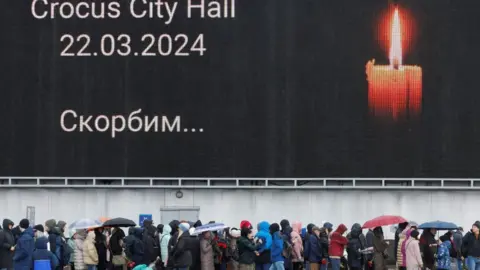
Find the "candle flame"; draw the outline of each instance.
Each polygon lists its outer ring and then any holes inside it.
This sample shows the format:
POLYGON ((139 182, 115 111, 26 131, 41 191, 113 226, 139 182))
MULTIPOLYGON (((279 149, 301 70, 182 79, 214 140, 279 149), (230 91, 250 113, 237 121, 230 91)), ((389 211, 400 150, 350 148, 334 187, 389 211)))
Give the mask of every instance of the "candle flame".
POLYGON ((389 54, 390 66, 396 68, 400 67, 402 64, 402 58, 401 35, 401 28, 398 8, 395 8, 395 12, 394 13, 392 26, 390 50, 389 54))

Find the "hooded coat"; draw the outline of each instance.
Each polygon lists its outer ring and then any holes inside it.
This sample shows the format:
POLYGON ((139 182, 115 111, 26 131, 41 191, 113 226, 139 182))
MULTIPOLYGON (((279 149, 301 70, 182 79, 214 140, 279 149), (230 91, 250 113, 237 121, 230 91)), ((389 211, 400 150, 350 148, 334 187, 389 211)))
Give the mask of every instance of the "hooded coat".
POLYGON ((87 269, 86 265, 85 265, 83 256, 83 252, 85 237, 83 234, 77 233, 75 240, 75 247, 74 252, 75 256, 74 267, 75 269, 82 270, 87 269))
POLYGON ((165 225, 163 229, 163 232, 160 237, 160 247, 162 263, 163 261, 165 265, 167 262, 169 252, 169 248, 168 244, 170 240, 171 236, 171 232, 172 230, 170 226, 171 225, 165 225))
POLYGON ((201 257, 200 244, 200 240, 197 235, 192 235, 190 232, 191 230, 195 230, 196 229, 192 227, 191 229, 190 227, 189 233, 190 237, 188 247, 189 250, 192 258, 192 264, 189 268, 189 270, 200 270, 201 268, 201 257))
POLYGON ((155 233, 156 229, 152 224, 151 226, 151 221, 147 223, 147 219, 144 223, 144 231, 142 239, 144 246, 144 257, 145 261, 149 263, 154 262, 157 256, 158 250, 158 246, 156 242, 155 244, 155 233), (157 248, 157 252, 155 251, 157 248))
POLYGON ((128 248, 131 255, 131 261, 132 261, 137 265, 143 264, 147 264, 144 258, 144 245, 142 241, 143 234, 144 230, 141 228, 134 228, 134 229, 133 233, 134 237, 127 248, 128 248))
POLYGON ((32 228, 28 226, 21 234, 18 240, 15 248, 13 260, 14 264, 14 270, 30 270, 33 264, 32 255, 33 257, 33 252, 35 247, 34 242, 34 233, 32 228))
POLYGON ((302 257, 303 251, 303 242, 301 236, 302 223, 300 222, 294 222, 292 225, 292 231, 290 234, 291 243, 293 248, 293 257, 292 261, 295 262, 303 262, 303 255, 302 257))
POLYGON ((255 262, 258 264, 270 264, 271 262, 271 253, 272 237, 269 229, 270 225, 267 221, 263 221, 258 224, 258 231, 255 237, 258 240, 256 241, 261 240, 262 242, 258 248, 257 250, 260 254, 261 255, 257 256, 255 262))
POLYGON ((343 257, 345 248, 348 243, 348 242, 347 238, 342 235, 347 231, 347 227, 343 224, 340 224, 336 230, 332 233, 330 237, 329 256, 331 257, 338 258, 343 257))
POLYGON ((431 245, 436 243, 434 236, 429 229, 425 229, 422 234, 420 240, 420 249, 423 255, 424 262, 424 266, 429 268, 432 269, 434 265, 435 261, 434 252, 430 246, 431 245))
POLYGON ((348 257, 348 265, 352 268, 362 268, 364 262, 362 253, 358 250, 363 250, 365 247, 360 238, 362 231, 361 226, 358 224, 354 224, 352 227, 350 234, 350 237, 348 241, 347 251, 348 257))
POLYGON ((10 250, 15 244, 15 238, 13 234, 9 228, 9 225, 13 226, 14 225, 13 221, 12 221, 8 219, 4 219, 3 222, 3 229, 0 233, 0 269, 3 268, 12 269, 13 267, 13 257, 14 253, 10 250))
POLYGON ((192 257, 190 251, 190 235, 188 231, 186 231, 181 233, 175 234, 179 236, 178 237, 174 245, 171 249, 169 257, 169 266, 176 268, 186 268, 192 266, 192 257))
POLYGON ((89 231, 84 242, 83 251, 83 259, 85 264, 88 265, 98 265, 99 261, 97 250, 95 246, 95 234, 93 231, 89 231))
POLYGON ((48 239, 45 237, 39 237, 35 242, 35 249, 33 253, 33 261, 42 260, 49 260, 50 262, 51 269, 53 270, 57 267, 59 263, 57 257, 50 251, 47 248, 48 239))
POLYGON ((200 244, 200 248, 201 254, 200 252, 201 266, 201 270, 214 270, 215 268, 213 254, 213 248, 212 243, 210 238, 205 238, 204 235, 201 235, 200 244))
MULTIPOLYGON (((270 226, 270 232, 272 236, 271 255, 271 261, 272 263, 281 261, 285 261, 282 255, 284 239, 283 239, 281 234, 280 233, 280 227, 278 224, 274 223, 270 226)), ((290 228, 289 224, 287 228, 290 228)))

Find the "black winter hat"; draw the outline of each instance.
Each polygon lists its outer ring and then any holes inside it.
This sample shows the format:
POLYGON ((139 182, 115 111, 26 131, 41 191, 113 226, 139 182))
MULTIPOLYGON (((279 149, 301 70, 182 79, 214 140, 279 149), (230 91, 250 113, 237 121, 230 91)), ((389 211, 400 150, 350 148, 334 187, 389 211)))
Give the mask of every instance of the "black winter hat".
POLYGON ((413 230, 410 235, 412 238, 417 239, 417 238, 419 235, 419 234, 418 230, 413 230))
POLYGON ((477 221, 472 225, 478 228, 479 230, 480 228, 480 221, 477 221))
POLYGON ((281 229, 284 230, 286 229, 284 228, 290 227, 290 223, 289 222, 287 219, 283 219, 280 223, 281 229))
POLYGON ((269 228, 270 233, 273 234, 276 232, 280 231, 280 225, 276 223, 272 223, 269 228))
POLYGON ((158 233, 162 234, 163 232, 164 225, 163 224, 159 224, 158 223, 157 228, 158 233))
POLYGON ((43 225, 39 224, 34 226, 34 230, 39 231, 43 233, 44 232, 44 228, 43 225))
POLYGON ((22 219, 19 224, 20 228, 25 229, 27 229, 28 228, 30 224, 28 219, 22 219))

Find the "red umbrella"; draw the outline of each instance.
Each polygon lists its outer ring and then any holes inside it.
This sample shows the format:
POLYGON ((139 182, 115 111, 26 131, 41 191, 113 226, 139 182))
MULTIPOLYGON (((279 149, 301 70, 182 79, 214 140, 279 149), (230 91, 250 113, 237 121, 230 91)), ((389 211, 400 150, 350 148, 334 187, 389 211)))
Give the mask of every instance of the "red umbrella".
POLYGON ((401 223, 408 222, 404 217, 398 216, 385 215, 373 219, 366 222, 365 223, 362 228, 367 229, 397 224, 401 223))

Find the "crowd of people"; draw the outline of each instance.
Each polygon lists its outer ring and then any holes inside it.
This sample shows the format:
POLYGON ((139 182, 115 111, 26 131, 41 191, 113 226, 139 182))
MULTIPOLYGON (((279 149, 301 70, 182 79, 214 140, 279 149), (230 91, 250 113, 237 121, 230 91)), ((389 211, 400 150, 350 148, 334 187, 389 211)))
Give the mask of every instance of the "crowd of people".
MULTIPOLYGON (((333 224, 327 222, 319 226, 308 224, 304 229, 300 222, 291 223, 287 220, 271 224, 265 221, 258 223, 255 229, 249 221, 243 220, 237 228, 233 227, 220 230, 196 232, 196 228, 203 226, 201 222, 172 221, 168 224, 161 224, 154 226, 151 220, 144 221, 143 227, 129 227, 127 236, 119 227, 108 228, 100 227, 83 230, 77 230, 67 235, 66 222, 52 220, 47 220, 44 225, 31 226, 27 219, 22 219, 17 227, 10 219, 4 219, 0 233, 0 269, 34 269, 121 270, 150 266, 157 269, 190 270, 323 270, 330 268, 334 270, 345 269, 386 270, 387 266, 389 242, 385 240, 381 227, 370 229, 364 234, 360 224, 354 224, 348 234, 345 224, 340 224, 334 229, 333 224)), ((470 270, 480 270, 480 241, 479 237, 480 221, 476 221, 469 232, 463 235, 463 228, 447 232, 436 240, 436 229, 424 229, 421 235, 415 223, 400 223, 395 234, 394 247, 394 260, 399 270, 436 269, 450 269, 454 266, 463 269, 464 264, 470 270)))

